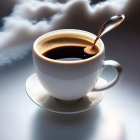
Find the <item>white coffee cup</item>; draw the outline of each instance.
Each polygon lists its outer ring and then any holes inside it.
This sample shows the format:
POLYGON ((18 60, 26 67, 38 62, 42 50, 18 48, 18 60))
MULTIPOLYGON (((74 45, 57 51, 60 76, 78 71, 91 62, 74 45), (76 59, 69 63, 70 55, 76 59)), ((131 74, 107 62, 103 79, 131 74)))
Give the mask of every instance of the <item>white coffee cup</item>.
MULTIPOLYGON (((97 45, 99 49, 99 51, 96 55, 89 58, 83 60, 69 61, 63 61, 51 59, 46 57, 42 55, 42 53, 45 49, 49 49, 53 47, 55 47, 55 42, 50 42, 48 41, 56 38, 60 38, 67 37, 79 38, 93 42, 96 37, 94 34, 85 31, 73 29, 61 29, 63 30, 58 30, 47 33, 39 37, 35 42, 33 46, 33 59, 37 75, 41 84, 46 90, 49 94, 58 99, 68 101, 75 100, 79 99, 87 94, 88 92, 93 91, 97 91, 106 89, 110 87, 115 84, 118 80, 122 71, 122 68, 118 62, 111 60, 104 61, 104 56, 105 50, 104 45, 101 39, 97 40, 97 45), (102 85, 97 83, 97 82, 102 71, 105 66, 111 66, 115 68, 117 72, 117 76, 110 82, 106 84, 102 85), (45 42, 49 42, 46 46, 45 44, 42 48, 38 48, 40 47, 40 43, 44 43, 45 42)), ((60 41, 57 45, 59 44, 62 45, 66 44, 69 45, 73 44, 71 41, 67 42, 60 41)), ((74 42, 76 45, 80 42, 74 42)), ((83 45, 85 45, 84 42, 83 45)))

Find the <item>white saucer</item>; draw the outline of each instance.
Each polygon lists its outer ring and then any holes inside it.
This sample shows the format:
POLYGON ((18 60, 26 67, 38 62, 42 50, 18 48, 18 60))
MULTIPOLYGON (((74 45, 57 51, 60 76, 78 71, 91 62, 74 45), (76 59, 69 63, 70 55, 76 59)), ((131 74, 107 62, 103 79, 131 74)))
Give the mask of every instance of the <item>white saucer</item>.
MULTIPOLYGON (((49 111, 62 114, 71 114, 83 112, 88 110, 92 108, 101 101, 104 96, 104 93, 102 92, 89 92, 86 96, 82 98, 77 101, 72 102, 70 101, 62 101, 58 100, 52 96, 49 95, 45 90, 40 83, 36 74, 33 74, 27 79, 26 84, 26 91, 28 95, 31 99, 33 101, 38 105, 49 111)), ((100 78, 99 81, 99 83, 104 84, 107 82, 104 79, 100 78)))

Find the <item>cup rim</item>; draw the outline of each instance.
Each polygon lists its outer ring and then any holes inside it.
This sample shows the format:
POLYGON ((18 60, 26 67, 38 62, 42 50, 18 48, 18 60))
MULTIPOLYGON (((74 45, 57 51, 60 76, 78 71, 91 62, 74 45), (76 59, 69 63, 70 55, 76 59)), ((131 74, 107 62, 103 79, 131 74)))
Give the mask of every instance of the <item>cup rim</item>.
POLYGON ((76 29, 58 29, 60 30, 56 30, 49 32, 48 32, 42 35, 36 39, 33 45, 33 52, 41 59, 45 61, 48 61, 52 63, 63 64, 75 64, 88 62, 96 59, 101 56, 104 52, 104 44, 102 40, 101 39, 97 40, 99 41, 101 45, 100 46, 99 52, 95 55, 85 59, 81 60, 71 61, 67 61, 55 60, 44 56, 37 50, 37 46, 42 39, 47 36, 54 34, 58 34, 64 32, 62 33, 70 32, 74 33, 75 32, 80 34, 80 33, 88 36, 88 35, 94 38, 93 39, 97 38, 96 37, 96 35, 94 35, 94 34, 87 31, 76 29))

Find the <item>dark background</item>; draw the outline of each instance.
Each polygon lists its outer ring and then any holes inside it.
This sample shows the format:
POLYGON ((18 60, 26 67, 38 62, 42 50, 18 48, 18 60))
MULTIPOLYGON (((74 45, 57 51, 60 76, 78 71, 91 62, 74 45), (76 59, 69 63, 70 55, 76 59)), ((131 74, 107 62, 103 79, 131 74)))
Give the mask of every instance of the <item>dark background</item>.
MULTIPOLYGON (((9 64, 0 67, 0 136, 0 140, 9 140, 13 139, 16 140, 20 139, 27 140, 71 140, 69 139, 78 140, 125 140, 140 139, 139 129, 140 131, 140 112, 139 108, 140 104, 140 47, 140 36, 139 38, 140 30, 139 26, 140 24, 140 2, 137 0, 130 0, 123 11, 126 16, 125 22, 116 29, 105 35, 102 39, 104 42, 106 49, 106 60, 110 59, 118 61, 123 67, 124 71, 121 80, 113 87, 105 91, 106 94, 103 100, 95 109, 81 114, 65 116, 51 113, 42 109, 34 104, 27 96, 24 88, 26 79, 33 73, 35 72, 33 64, 31 51, 22 59, 16 60, 9 64)), ((95 20, 95 25, 87 24, 95 19, 88 20, 85 24, 78 19, 73 21, 72 17, 81 16, 85 16, 84 22, 87 16, 79 13, 82 11, 78 11, 78 13, 64 21, 66 22, 55 27, 58 29, 65 28, 73 28, 86 30, 96 34, 100 26, 107 17, 114 15, 108 11, 101 11, 99 21, 95 20), (81 24, 74 24, 79 23, 81 24)), ((1 20, 0 25, 3 26, 2 17, 7 16, 11 13, 13 7, 16 1, 6 1, 2 0, 0 3, 0 14, 1 20)), ((113 69, 107 68, 104 72, 103 77, 109 80, 114 76, 113 69)), ((100 1, 91 1, 91 4, 96 4, 100 1)), ((94 18, 98 20, 98 15, 94 18)), ((65 0, 60 2, 66 2, 65 0)))

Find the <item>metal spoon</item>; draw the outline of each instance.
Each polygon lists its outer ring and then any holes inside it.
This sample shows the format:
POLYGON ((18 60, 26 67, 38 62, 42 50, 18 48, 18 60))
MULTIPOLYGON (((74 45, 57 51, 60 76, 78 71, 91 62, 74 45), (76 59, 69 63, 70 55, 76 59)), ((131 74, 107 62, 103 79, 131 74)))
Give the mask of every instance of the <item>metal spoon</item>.
POLYGON ((87 47, 84 49, 84 52, 88 54, 93 55, 97 53, 97 49, 94 48, 96 47, 94 47, 98 39, 100 38, 105 34, 116 27, 121 23, 124 21, 125 17, 124 15, 117 15, 112 17, 108 19, 107 19, 101 27, 94 42, 93 46, 87 47))

